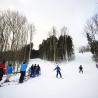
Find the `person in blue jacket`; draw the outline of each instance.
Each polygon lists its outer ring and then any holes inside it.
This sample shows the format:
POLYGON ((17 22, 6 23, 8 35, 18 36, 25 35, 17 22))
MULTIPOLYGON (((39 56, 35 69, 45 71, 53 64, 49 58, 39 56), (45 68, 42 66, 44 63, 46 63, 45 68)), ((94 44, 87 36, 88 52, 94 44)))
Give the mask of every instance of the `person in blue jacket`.
POLYGON ((12 63, 11 65, 10 63, 7 67, 6 73, 7 71, 7 77, 5 81, 3 82, 11 82, 9 80, 12 75, 13 71, 12 63))
POLYGON ((24 60, 23 64, 20 65, 20 74, 21 74, 19 79, 19 83, 23 83, 23 82, 26 72, 27 65, 25 61, 24 60))
POLYGON ((60 78, 62 78, 61 69, 58 65, 57 65, 55 69, 53 70, 56 70, 57 74, 56 75, 57 79, 59 74, 60 78))

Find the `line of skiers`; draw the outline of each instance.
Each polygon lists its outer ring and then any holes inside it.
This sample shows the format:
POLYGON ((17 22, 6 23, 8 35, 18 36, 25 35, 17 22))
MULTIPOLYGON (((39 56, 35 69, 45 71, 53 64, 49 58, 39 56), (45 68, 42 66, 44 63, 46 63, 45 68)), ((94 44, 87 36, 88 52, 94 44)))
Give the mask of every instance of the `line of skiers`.
POLYGON ((35 77, 40 75, 41 73, 41 69, 38 63, 38 65, 34 64, 36 65, 31 64, 33 65, 28 69, 27 73, 27 77, 26 74, 27 65, 26 62, 22 62, 24 63, 20 65, 20 74, 21 74, 19 79, 19 83, 23 83, 23 82, 25 78, 25 75, 27 80, 31 77, 35 77))
MULTIPOLYGON (((36 65, 31 64, 33 65, 28 69, 27 73, 27 77, 26 74, 27 65, 25 61, 21 64, 20 65, 20 74, 19 83, 23 83, 23 82, 26 76, 28 80, 29 77, 33 77, 38 76, 41 74, 41 70, 39 64, 38 65, 34 64, 36 65)), ((4 60, 1 64, 0 62, 0 82, 2 80, 3 76, 3 75, 7 74, 7 76, 4 82, 11 82, 9 80, 10 78, 13 74, 14 70, 13 69, 13 65, 12 64, 8 64, 6 68, 5 62, 4 60)))
MULTIPOLYGON (((11 77, 13 72, 13 68, 12 64, 9 64, 6 69, 5 62, 4 60, 0 65, 0 81, 1 81, 4 74, 7 73, 7 76, 5 82, 9 82, 9 78, 11 77)), ((39 64, 38 65, 34 64, 36 65, 32 64, 32 66, 28 69, 27 74, 27 79, 29 79, 31 77, 35 77, 40 75, 41 74, 41 70, 39 64)), ((19 83, 23 83, 24 79, 25 79, 27 66, 26 62, 24 61, 20 66, 20 74, 19 83)), ((61 79, 62 78, 61 69, 59 65, 56 65, 56 68, 53 70, 56 70, 56 75, 57 79, 59 75, 61 79)), ((79 67, 79 73, 81 73, 82 72, 83 74, 83 67, 81 64, 79 67)))
POLYGON ((33 63, 30 69, 31 71, 30 77, 34 77, 40 75, 41 74, 41 70, 39 64, 37 65, 35 64, 34 66, 33 63))

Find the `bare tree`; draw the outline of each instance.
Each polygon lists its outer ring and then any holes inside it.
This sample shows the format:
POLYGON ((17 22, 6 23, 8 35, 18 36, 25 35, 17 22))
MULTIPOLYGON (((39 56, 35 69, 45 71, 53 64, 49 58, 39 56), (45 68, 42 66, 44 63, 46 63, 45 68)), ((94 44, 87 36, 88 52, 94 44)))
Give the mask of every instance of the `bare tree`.
POLYGON ((93 51, 94 55, 95 54, 96 42, 97 38, 96 40, 96 37, 98 33, 98 14, 95 15, 89 20, 87 22, 84 30, 86 34, 88 41, 88 42, 90 46, 93 51))
POLYGON ((61 28, 61 35, 65 35, 69 32, 68 31, 67 27, 63 26, 65 27, 61 28))
POLYGON ((24 43, 25 41, 28 33, 29 32, 24 29, 26 29, 27 21, 25 17, 20 15, 18 12, 14 12, 7 10, 9 11, 5 11, 0 13, 0 45, 1 51, 5 51, 6 49, 6 52, 8 48, 11 50, 19 49, 19 48, 21 44, 24 45, 20 42, 23 42, 22 40, 24 39, 24 43))
POLYGON ((33 32, 35 32, 35 26, 34 25, 30 25, 30 49, 29 54, 29 58, 30 60, 31 52, 32 44, 33 32))
POLYGON ((9 30, 7 22, 7 18, 5 13, 0 13, 0 50, 1 52, 6 50, 8 42, 9 36, 9 30))
POLYGON ((29 24, 25 16, 21 15, 20 13, 8 10, 6 11, 1 11, 0 14, 0 52, 6 51, 10 50, 11 52, 8 53, 11 54, 10 59, 17 59, 17 60, 23 56, 25 56, 22 58, 26 58, 25 57, 26 52, 25 54, 26 49, 25 48, 23 52, 21 49, 26 46, 29 40, 30 40, 30 44, 32 42, 32 38, 34 30, 35 30, 32 24, 32 27, 31 24, 29 24))

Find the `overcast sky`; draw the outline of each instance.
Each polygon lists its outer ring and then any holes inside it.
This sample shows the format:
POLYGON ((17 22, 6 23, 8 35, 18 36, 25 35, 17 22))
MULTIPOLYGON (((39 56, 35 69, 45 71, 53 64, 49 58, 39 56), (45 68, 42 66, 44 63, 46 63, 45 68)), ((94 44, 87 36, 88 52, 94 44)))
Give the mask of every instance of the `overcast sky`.
POLYGON ((21 13, 26 16, 29 22, 34 24, 36 28, 36 31, 33 37, 34 47, 36 49, 38 49, 38 45, 42 42, 42 40, 47 38, 48 34, 48 30, 49 32, 54 25, 59 33, 59 30, 64 26, 68 27, 69 31, 69 34, 72 36, 75 47, 77 47, 82 46, 87 44, 86 38, 85 37, 83 33, 84 26, 87 20, 92 17, 95 13, 98 13, 98 0, 0 0, 0 8, 1 10, 5 10, 7 9, 19 11, 21 13))

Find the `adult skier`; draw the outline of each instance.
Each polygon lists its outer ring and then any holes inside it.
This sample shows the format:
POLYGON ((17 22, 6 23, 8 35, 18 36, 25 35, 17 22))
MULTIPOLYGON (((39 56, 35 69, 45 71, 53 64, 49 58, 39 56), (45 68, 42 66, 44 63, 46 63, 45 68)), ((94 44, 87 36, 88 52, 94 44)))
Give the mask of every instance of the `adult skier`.
POLYGON ((39 63, 36 68, 36 74, 38 77, 41 73, 41 69, 39 65, 39 63))
POLYGON ((81 64, 79 67, 79 73, 81 73, 82 72, 83 74, 83 66, 81 64))
POLYGON ((26 72, 27 65, 25 61, 24 60, 23 64, 20 65, 20 73, 21 75, 20 76, 19 83, 23 83, 23 82, 26 72))
POLYGON ((5 61, 3 61, 0 65, 0 80, 1 82, 2 78, 6 71, 5 61))

